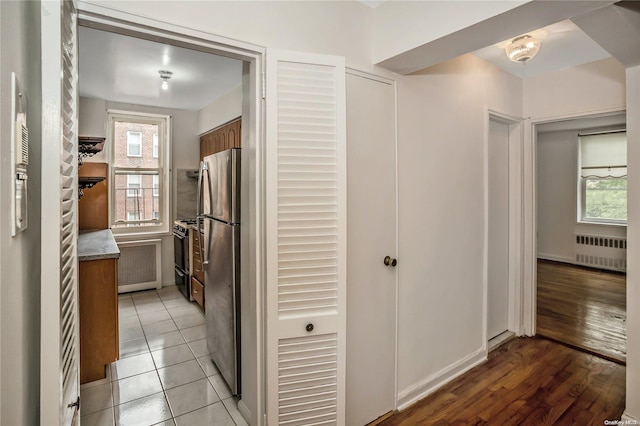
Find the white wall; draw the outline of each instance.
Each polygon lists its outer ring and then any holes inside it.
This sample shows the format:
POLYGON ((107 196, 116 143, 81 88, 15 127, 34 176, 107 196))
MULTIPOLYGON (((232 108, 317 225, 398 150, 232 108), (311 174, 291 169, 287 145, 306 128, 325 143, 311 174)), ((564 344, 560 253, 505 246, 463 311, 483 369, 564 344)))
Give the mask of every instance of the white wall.
POLYGON ((374 32, 373 36, 374 50, 374 62, 377 63, 409 50, 447 35, 522 5, 529 1, 464 1, 448 2, 426 1, 386 1, 374 8, 374 32))
POLYGON ((242 85, 240 84, 211 103, 198 112, 198 134, 200 135, 220 126, 242 115, 242 85))
POLYGON ((435 385, 449 379, 462 368, 483 358, 483 310, 485 202, 484 169, 487 123, 487 108, 510 115, 521 116, 522 86, 521 80, 470 54, 398 80, 399 288, 398 388, 401 407, 419 397, 435 385))
MULTIPOLYGON (((626 403, 625 414, 640 421, 640 357, 640 260, 635 250, 640 246, 640 196, 630 196, 628 202, 628 237, 629 251, 633 250, 633 254, 628 256, 627 263, 627 328, 626 403)), ((627 108, 628 179, 628 188, 629 194, 640 194, 640 65, 626 70, 627 96, 628 101, 627 108)))
POLYGON ((371 69, 371 35, 372 9, 357 1, 173 1, 138 1, 88 0, 87 4, 97 5, 119 10, 170 23, 266 47, 338 55, 346 57, 347 65, 365 70, 371 69))
POLYGON ((578 153, 579 147, 578 132, 573 130, 564 131, 539 133, 537 140, 537 177, 538 199, 537 209, 538 225, 538 256, 542 258, 573 263, 575 235, 577 233, 618 237, 626 237, 626 227, 580 223, 577 222, 577 206, 578 188, 577 184, 578 168, 578 153))
MULTIPOLYGON (((112 109, 170 115, 172 119, 172 170, 185 169, 197 169, 199 161, 198 112, 117 103, 87 98, 80 98, 79 121, 79 134, 91 136, 104 136, 107 113, 107 109, 112 109)), ((170 235, 162 236, 162 279, 163 285, 169 285, 174 283, 173 237, 170 235)), ((176 174, 172 172, 172 186, 171 217, 175 219, 176 205, 176 174)), ((86 160, 88 161, 108 162, 105 155, 106 148, 103 152, 86 160)))
POLYGON ((524 115, 533 119, 556 119, 579 114, 587 115, 608 110, 624 110, 626 102, 625 85, 625 68, 613 58, 602 60, 534 77, 530 77, 524 80, 524 115))
POLYGON ((537 146, 538 229, 538 256, 547 259, 562 261, 572 263, 574 259, 574 240, 573 236, 576 223, 577 195, 578 144, 577 133, 574 131, 538 133, 537 146))
POLYGON ((0 322, 0 375, 0 425, 31 425, 39 423, 40 365, 40 231, 41 203, 40 198, 41 182, 41 130, 40 32, 34 30, 40 27, 40 2, 4 2, 0 3, 0 158, 0 322), (15 71, 28 97, 28 123, 30 142, 29 186, 28 203, 28 229, 14 238, 11 237, 10 222, 11 212, 10 167, 11 97, 11 71, 15 71))

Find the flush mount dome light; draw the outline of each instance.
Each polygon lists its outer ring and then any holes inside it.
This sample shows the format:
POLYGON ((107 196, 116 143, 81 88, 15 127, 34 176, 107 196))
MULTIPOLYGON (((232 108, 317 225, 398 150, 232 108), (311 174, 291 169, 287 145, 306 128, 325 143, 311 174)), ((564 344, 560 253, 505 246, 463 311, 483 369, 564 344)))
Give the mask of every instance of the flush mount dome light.
POLYGON ((511 61, 520 63, 524 63, 533 58, 538 52, 540 48, 540 41, 537 39, 529 35, 523 35, 512 40, 512 41, 505 49, 506 54, 511 61))
POLYGON ((163 90, 167 90, 168 88, 168 81, 171 77, 172 76, 172 72, 164 70, 160 70, 159 72, 161 80, 162 80, 162 84, 161 86, 163 90))

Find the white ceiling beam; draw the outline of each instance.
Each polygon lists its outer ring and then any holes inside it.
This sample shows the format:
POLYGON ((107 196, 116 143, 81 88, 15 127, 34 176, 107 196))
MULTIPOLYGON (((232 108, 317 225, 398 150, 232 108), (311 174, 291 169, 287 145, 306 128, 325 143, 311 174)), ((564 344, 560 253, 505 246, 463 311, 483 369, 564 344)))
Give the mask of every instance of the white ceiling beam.
POLYGON ((571 19, 575 24, 627 68, 634 67, 640 65, 640 2, 634 1, 622 1, 609 6, 571 19))
MULTIPOLYGON (((432 40, 425 40, 423 44, 383 60, 378 61, 376 65, 401 74, 408 74, 505 40, 551 24, 611 5, 614 1, 583 1, 579 0, 569 1, 564 0, 556 1, 536 0, 521 5, 505 12, 470 25, 465 28, 432 40)), ((374 13, 385 13, 384 4, 374 9, 374 13)), ((375 39, 381 39, 379 34, 375 39)), ((441 16, 437 19, 445 19, 441 16)), ((425 25, 429 24, 425 19, 425 25)), ((415 16, 410 19, 415 20, 415 16)))

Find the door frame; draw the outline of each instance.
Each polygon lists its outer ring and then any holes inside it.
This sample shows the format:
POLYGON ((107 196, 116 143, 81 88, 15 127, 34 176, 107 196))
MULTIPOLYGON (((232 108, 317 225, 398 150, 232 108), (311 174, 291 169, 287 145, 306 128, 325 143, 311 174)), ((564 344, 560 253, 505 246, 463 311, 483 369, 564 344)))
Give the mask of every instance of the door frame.
MULTIPOLYGON (((251 375, 254 383, 244 388, 255 388, 255 412, 251 412, 241 399, 238 404, 238 410, 254 424, 258 426, 263 425, 266 417, 266 383, 265 340, 266 326, 264 305, 266 277, 265 247, 266 233, 265 219, 264 88, 265 62, 266 48, 248 43, 139 16, 97 5, 82 2, 78 6, 78 25, 168 44, 232 58, 244 61, 243 72, 243 95, 242 116, 249 119, 243 119, 242 146, 247 148, 242 151, 242 160, 245 165, 242 169, 242 194, 247 200, 241 220, 252 226, 244 226, 241 231, 241 262, 250 267, 242 269, 241 280, 244 294, 253 295, 254 299, 245 298, 242 303, 244 313, 242 324, 243 331, 248 327, 254 339, 250 345, 243 342, 244 347, 256 346, 256 362, 244 371, 243 378, 251 375)), ((250 333, 244 332, 243 337, 250 333)))
POLYGON ((536 182, 537 176, 537 125, 582 118, 602 116, 618 113, 626 112, 626 105, 619 105, 600 109, 588 110, 550 116, 529 117, 524 120, 524 149, 522 174, 523 178, 523 206, 524 210, 523 235, 523 314, 522 322, 524 335, 531 336, 536 336, 537 294, 537 186, 536 182))
POLYGON ((509 131, 508 173, 509 177, 508 190, 509 219, 508 224, 509 257, 508 261, 509 291, 509 309, 508 330, 513 332, 518 336, 523 335, 523 249, 523 176, 523 150, 524 146, 523 127, 523 118, 488 109, 486 113, 484 139, 484 207, 483 300, 483 348, 488 354, 488 300, 489 222, 489 169, 488 165, 489 147, 489 132, 490 122, 494 121, 508 125, 509 131))

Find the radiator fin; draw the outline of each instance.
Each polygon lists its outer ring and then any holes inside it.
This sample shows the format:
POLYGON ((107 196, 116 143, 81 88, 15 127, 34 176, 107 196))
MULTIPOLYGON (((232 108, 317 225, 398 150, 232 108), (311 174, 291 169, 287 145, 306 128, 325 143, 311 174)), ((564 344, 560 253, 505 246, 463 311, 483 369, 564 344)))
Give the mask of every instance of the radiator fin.
POLYGON ((154 243, 146 244, 142 242, 140 244, 130 245, 126 243, 119 244, 120 256, 118 263, 118 287, 122 292, 122 287, 134 285, 149 284, 149 288, 157 287, 161 282, 161 277, 158 276, 159 249, 158 245, 154 243))
POLYGON ((576 234, 575 239, 575 263, 580 265, 603 269, 618 271, 626 271, 626 256, 627 242, 626 238, 595 235, 576 234))

